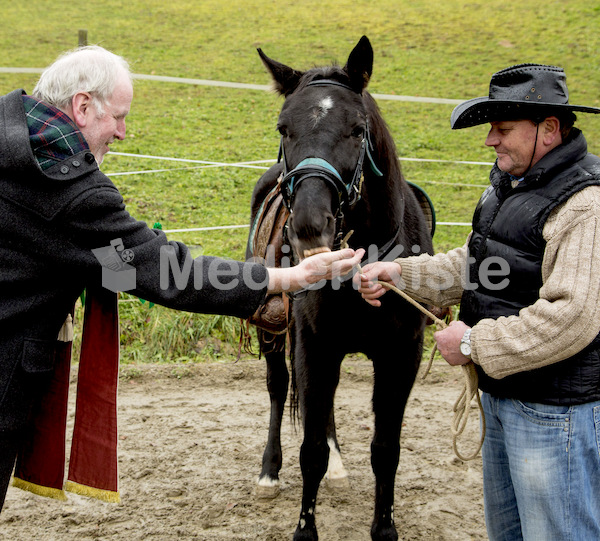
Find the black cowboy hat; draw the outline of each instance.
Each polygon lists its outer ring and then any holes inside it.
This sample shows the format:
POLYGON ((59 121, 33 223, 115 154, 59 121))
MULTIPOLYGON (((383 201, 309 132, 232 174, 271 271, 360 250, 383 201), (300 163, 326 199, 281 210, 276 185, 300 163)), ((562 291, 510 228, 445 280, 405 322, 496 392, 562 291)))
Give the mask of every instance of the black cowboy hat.
POLYGON ((489 96, 471 99, 460 104, 453 111, 451 117, 451 129, 459 129, 478 125, 493 121, 527 119, 538 117, 541 112, 547 116, 558 115, 562 111, 576 111, 600 114, 599 108, 568 104, 568 92, 565 71, 560 67, 536 64, 518 64, 495 73, 490 81, 489 96))

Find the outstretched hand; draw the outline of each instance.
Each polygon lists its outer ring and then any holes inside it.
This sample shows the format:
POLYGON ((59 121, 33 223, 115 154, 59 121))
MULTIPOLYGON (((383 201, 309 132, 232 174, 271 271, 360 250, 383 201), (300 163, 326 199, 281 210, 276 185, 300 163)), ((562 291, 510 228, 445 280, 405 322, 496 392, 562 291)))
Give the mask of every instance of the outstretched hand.
POLYGON ((355 251, 349 248, 331 252, 325 252, 313 255, 304 259, 299 263, 298 268, 304 271, 307 285, 315 283, 323 279, 330 280, 337 277, 341 277, 349 273, 355 266, 359 264, 365 252, 363 248, 355 251))
POLYGON ((362 269, 362 273, 358 274, 354 277, 354 281, 362 297, 370 304, 377 307, 381 306, 381 302, 379 298, 388 290, 376 281, 382 281, 397 286, 400 280, 401 272, 401 265, 393 261, 386 262, 382 261, 368 264, 362 269))
POLYGON ((269 268, 269 282, 268 287, 269 291, 295 291, 323 280, 329 280, 347 275, 361 260, 365 253, 364 249, 353 250, 348 248, 336 251, 316 254, 303 259, 297 266, 286 268, 269 268))

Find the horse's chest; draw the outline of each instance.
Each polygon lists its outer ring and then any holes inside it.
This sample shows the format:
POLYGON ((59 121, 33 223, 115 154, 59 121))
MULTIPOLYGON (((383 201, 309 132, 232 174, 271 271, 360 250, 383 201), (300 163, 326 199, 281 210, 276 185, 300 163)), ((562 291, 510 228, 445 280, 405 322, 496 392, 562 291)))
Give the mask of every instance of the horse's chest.
POLYGON ((404 323, 386 308, 373 308, 364 301, 356 290, 349 284, 336 291, 311 292, 301 299, 294 301, 294 312, 296 325, 300 327, 300 336, 306 339, 314 339, 339 342, 341 348, 349 352, 366 352, 374 340, 383 333, 388 336, 393 336, 404 323))

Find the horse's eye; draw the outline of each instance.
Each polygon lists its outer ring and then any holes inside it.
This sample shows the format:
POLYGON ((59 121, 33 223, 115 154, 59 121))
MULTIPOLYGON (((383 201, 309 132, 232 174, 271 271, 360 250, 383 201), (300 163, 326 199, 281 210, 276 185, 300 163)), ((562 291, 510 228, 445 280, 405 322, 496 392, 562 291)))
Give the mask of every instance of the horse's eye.
POLYGON ((287 131, 285 127, 283 126, 278 126, 277 129, 282 136, 286 136, 287 135, 287 131))
POLYGON ((358 138, 362 139, 364 135, 364 128, 360 126, 356 126, 352 131, 352 137, 358 138))

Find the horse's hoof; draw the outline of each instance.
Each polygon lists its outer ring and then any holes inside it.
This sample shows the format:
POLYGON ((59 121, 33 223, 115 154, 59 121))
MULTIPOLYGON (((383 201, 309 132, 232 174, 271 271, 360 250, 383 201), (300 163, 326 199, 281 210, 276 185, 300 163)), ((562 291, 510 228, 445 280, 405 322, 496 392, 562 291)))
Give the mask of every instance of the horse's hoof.
POLYGON ((299 524, 295 532, 293 537, 293 541, 318 541, 318 536, 316 528, 312 527, 303 527, 299 524))
POLYGON ((327 486, 330 490, 335 491, 350 490, 350 485, 349 478, 346 476, 342 477, 336 477, 332 478, 327 476, 325 480, 327 486))
POLYGON ((381 528, 372 528, 371 533, 371 537, 372 541, 398 541, 399 537, 396 529, 394 525, 381 528))
POLYGON ((259 480, 255 491, 255 495, 257 499, 261 499, 268 500, 276 498, 280 492, 280 484, 279 480, 272 480, 265 478, 259 480))
POLYGON ((329 454, 329 459, 328 468, 324 478, 329 489, 334 490, 342 490, 349 489, 350 485, 347 471, 344 467, 339 449, 333 439, 328 439, 328 445, 330 449, 329 454))

